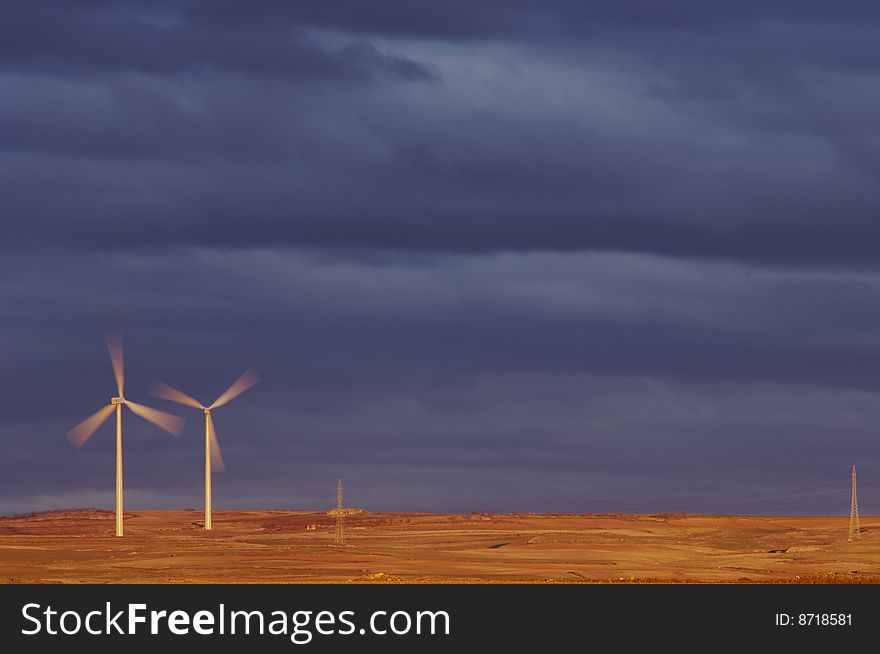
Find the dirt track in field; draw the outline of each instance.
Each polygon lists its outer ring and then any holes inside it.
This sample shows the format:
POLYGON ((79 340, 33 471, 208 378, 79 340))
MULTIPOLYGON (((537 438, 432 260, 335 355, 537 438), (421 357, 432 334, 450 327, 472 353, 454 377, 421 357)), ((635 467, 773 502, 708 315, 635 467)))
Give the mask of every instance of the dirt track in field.
POLYGON ((345 518, 346 545, 333 545, 335 517, 325 512, 223 511, 214 513, 214 531, 201 529, 201 513, 184 511, 139 511, 126 514, 124 539, 113 538, 114 521, 112 512, 81 510, 0 519, 0 582, 127 582, 334 582, 357 581, 403 582, 544 581, 637 581, 642 580, 690 582, 783 581, 880 581, 880 518, 862 518, 862 539, 847 543, 848 517, 759 517, 676 515, 593 515, 358 513, 345 518))

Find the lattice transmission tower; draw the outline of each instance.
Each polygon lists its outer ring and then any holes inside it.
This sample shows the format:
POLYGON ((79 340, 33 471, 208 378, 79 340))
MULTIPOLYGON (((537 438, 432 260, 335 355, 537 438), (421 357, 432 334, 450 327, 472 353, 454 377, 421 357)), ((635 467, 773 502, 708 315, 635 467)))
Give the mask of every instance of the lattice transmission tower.
POLYGON ((848 541, 850 542, 860 539, 860 531, 859 516, 857 498, 857 490, 856 469, 855 464, 852 469, 852 485, 851 508, 848 541))
POLYGON ((337 493, 337 502, 336 523, 334 543, 337 545, 344 545, 345 542, 343 524, 343 512, 342 485, 341 480, 338 480, 337 493))

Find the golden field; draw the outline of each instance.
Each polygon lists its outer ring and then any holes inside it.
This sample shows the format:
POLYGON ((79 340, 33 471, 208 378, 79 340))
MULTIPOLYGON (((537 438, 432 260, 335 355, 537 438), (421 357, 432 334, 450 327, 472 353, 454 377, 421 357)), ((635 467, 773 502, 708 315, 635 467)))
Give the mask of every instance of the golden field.
POLYGON ((78 510, 0 518, 0 583, 48 583, 419 582, 645 582, 812 582, 817 581, 880 582, 880 520, 863 517, 861 540, 847 543, 848 517, 759 517, 676 514, 644 515, 429 514, 353 512, 345 518, 346 544, 334 546, 334 512, 252 511, 215 511, 213 532, 202 530, 200 511, 136 511, 125 513, 125 538, 114 538, 112 511, 78 510))

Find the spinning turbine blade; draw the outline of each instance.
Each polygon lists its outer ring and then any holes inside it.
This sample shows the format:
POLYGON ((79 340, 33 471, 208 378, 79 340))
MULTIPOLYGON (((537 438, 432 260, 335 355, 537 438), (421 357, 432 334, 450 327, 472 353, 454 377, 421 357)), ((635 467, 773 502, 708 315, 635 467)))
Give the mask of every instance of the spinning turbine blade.
POLYGON ((241 394, 261 380, 259 376, 253 368, 249 368, 211 405, 211 409, 217 408, 222 406, 241 394))
POLYGON ((225 470, 225 467, 217 439, 212 418, 210 414, 207 414, 210 448, 211 470, 217 472, 225 470))
POLYGON ((118 395, 122 398, 124 389, 124 359, 121 335, 117 332, 108 332, 105 337, 113 368, 118 390, 118 395))
POLYGON ((192 397, 161 382, 156 381, 151 385, 150 394, 155 397, 167 400, 198 409, 204 409, 205 407, 192 397))
POLYGON ((152 423, 176 437, 180 436, 185 421, 180 417, 143 405, 126 400, 126 404, 132 412, 152 423))
POLYGON ((75 449, 79 449, 91 436, 110 416, 115 411, 115 406, 111 404, 103 407, 87 418, 74 428, 67 432, 66 436, 75 449))

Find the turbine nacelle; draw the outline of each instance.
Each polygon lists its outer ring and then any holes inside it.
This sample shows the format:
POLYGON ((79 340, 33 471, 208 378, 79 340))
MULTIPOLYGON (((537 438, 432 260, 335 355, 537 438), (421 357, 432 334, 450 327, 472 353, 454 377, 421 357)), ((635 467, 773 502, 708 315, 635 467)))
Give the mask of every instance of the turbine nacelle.
POLYGON ((210 463, 210 468, 215 471, 220 471, 224 469, 222 458, 213 423, 212 414, 214 410, 223 406, 260 381, 260 376, 250 367, 225 391, 211 404, 206 406, 193 397, 159 381, 154 381, 150 391, 152 396, 202 411, 205 416, 206 436, 206 449, 210 463))
POLYGON ((117 384, 117 395, 112 397, 109 404, 101 408, 67 433, 68 440, 78 450, 106 420, 121 406, 125 406, 134 414, 152 423, 176 437, 180 435, 184 421, 178 417, 126 399, 124 395, 124 361, 121 336, 117 333, 109 333, 107 337, 107 345, 117 384))

